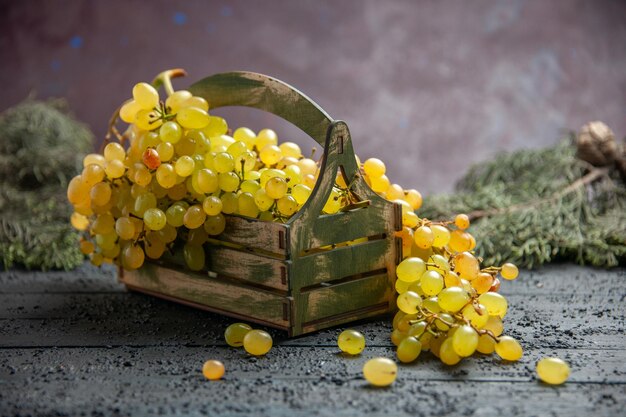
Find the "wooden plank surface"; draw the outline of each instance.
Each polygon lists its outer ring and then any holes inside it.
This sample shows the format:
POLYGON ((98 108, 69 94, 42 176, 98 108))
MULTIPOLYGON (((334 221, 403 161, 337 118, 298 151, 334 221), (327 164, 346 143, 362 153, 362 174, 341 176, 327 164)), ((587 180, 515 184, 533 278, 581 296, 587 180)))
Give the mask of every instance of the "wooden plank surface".
POLYGON ((425 353, 413 364, 400 366, 398 381, 388 389, 373 389, 361 378, 361 366, 369 357, 394 355, 389 340, 389 317, 349 325, 365 333, 368 347, 360 357, 348 358, 338 353, 336 338, 342 327, 288 340, 283 333, 271 330, 277 346, 264 358, 249 358, 243 351, 227 347, 223 341, 223 329, 234 320, 127 291, 115 281, 115 270, 82 267, 75 272, 32 273, 16 271, 0 272, 0 415, 166 415, 274 416, 351 415, 421 416, 426 415, 525 416, 532 415, 621 416, 626 405, 626 272, 622 269, 609 272, 559 264, 537 272, 523 272, 520 280, 502 283, 502 292, 509 300, 509 313, 505 319, 506 332, 520 338, 526 352, 520 363, 506 364, 492 356, 471 358, 450 369, 425 353), (572 378, 562 387, 549 387, 536 381, 533 371, 537 359, 552 354, 567 360, 572 366, 572 378), (204 360, 211 358, 222 359, 228 370, 224 380, 215 384, 203 380, 199 370, 204 360))

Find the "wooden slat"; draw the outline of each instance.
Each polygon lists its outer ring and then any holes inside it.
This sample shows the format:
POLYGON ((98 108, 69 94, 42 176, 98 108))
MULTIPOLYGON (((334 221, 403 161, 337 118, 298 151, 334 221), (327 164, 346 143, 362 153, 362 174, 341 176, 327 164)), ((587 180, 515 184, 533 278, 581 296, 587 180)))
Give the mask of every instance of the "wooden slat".
POLYGON ((238 216, 230 215, 226 217, 226 230, 216 239, 223 241, 237 244, 249 249, 263 251, 283 257, 288 256, 288 245, 285 239, 288 233, 289 228, 287 225, 275 222, 268 222, 245 218, 238 216))
POLYGON ((331 250, 315 253, 294 259, 290 278, 293 290, 300 288, 371 271, 392 267, 393 260, 387 258, 389 246, 393 244, 393 238, 389 239, 380 239, 359 244, 336 248, 331 250))
POLYGON ((120 278, 122 282, 136 289, 142 289, 167 298, 174 298, 181 302, 185 301, 203 306, 210 310, 238 317, 245 316, 251 321, 261 322, 286 328, 289 324, 288 317, 284 317, 285 309, 290 303, 287 297, 259 289, 252 288, 232 282, 218 280, 189 272, 183 272, 151 264, 145 264, 141 269, 134 271, 124 271, 120 278))

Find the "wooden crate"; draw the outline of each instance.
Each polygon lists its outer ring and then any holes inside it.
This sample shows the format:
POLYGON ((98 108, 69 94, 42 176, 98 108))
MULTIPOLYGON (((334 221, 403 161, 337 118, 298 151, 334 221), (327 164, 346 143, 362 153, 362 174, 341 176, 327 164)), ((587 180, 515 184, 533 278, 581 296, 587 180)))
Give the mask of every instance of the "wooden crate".
POLYGON ((206 269, 200 272, 186 270, 179 254, 146 264, 137 271, 120 270, 120 279, 128 288, 240 319, 282 329, 294 336, 387 312, 395 308, 394 297, 395 267, 400 260, 401 242, 393 233, 401 229, 401 207, 374 194, 359 173, 349 131, 345 122, 334 120, 309 98, 289 85, 268 76, 247 72, 231 72, 208 77, 191 86, 190 92, 207 99, 212 109, 228 106, 245 106, 268 111, 294 124, 324 147, 319 178, 309 199, 301 209, 284 224, 228 215, 226 231, 206 244, 206 269), (339 170, 348 184, 352 184, 351 190, 361 203, 350 209, 331 215, 322 215, 322 209, 330 194, 339 170), (346 246, 341 243, 367 237, 365 242, 346 246))

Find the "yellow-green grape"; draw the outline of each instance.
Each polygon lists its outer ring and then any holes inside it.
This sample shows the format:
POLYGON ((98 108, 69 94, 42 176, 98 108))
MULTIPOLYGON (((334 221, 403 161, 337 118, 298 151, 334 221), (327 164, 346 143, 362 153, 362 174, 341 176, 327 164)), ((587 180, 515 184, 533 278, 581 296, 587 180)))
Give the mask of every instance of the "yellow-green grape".
POLYGON ((455 230, 450 233, 450 239, 448 245, 452 252, 462 252, 466 251, 471 250, 472 242, 472 238, 470 234, 462 230, 455 230))
POLYGON ((264 331, 260 330, 251 330, 244 336, 243 343, 244 349, 250 354, 257 356, 265 355, 271 349, 273 342, 272 338, 270 334, 264 331))
POLYGON ((90 193, 91 187, 83 180, 82 176, 79 175, 74 177, 70 181, 68 185, 67 192, 67 197, 69 202, 74 205, 84 204, 86 202, 91 202, 90 193))
POLYGON ((370 181, 371 189, 378 193, 382 193, 385 192, 388 188, 390 184, 390 182, 387 176, 383 175, 379 177, 368 177, 370 181))
POLYGON ((508 280, 512 280, 516 279, 519 273, 517 266, 511 263, 506 263, 502 265, 500 273, 503 278, 508 280))
POLYGON ((195 140, 188 136, 184 136, 179 142, 174 145, 175 153, 180 156, 185 155, 191 156, 195 152, 196 146, 195 140))
POLYGON ((398 359, 399 360, 404 363, 410 363, 416 360, 421 352, 422 346, 421 342, 414 336, 407 337, 398 345, 396 354, 398 359))
POLYGON ((365 346, 365 338, 363 334, 355 330, 349 329, 343 331, 338 338, 338 346, 342 351, 351 355, 358 355, 364 350, 365 346))
POLYGON ((404 293, 404 292, 408 291, 409 287, 411 284, 411 283, 398 279, 395 283, 395 288, 397 293, 400 294, 404 293))
POLYGON ((451 337, 449 337, 444 340, 439 349, 439 357, 442 362, 447 365, 454 365, 460 362, 461 358, 456 352, 453 347, 453 342, 451 337))
POLYGON ((341 194, 340 190, 339 190, 334 187, 333 188, 329 197, 323 208, 323 212, 329 214, 334 214, 338 212, 341 208, 342 203, 341 194))
POLYGON ((488 330, 492 332, 496 337, 501 335, 503 332, 503 324, 501 318, 498 316, 489 316, 488 320, 482 328, 484 330, 488 330))
POLYGON ((225 173, 231 171, 235 168, 234 164, 234 160, 233 156, 226 152, 216 153, 213 162, 215 169, 218 173, 225 173))
POLYGON ((219 178, 217 174, 208 168, 204 168, 197 171, 195 171, 192 177, 194 184, 195 182, 196 187, 200 193, 212 193, 218 190, 219 186, 219 178))
POLYGON ((311 194, 311 188, 303 184, 296 184, 292 189, 292 190, 291 194, 299 205, 303 204, 307 201, 311 194))
POLYGON ((438 295, 443 288, 444 284, 443 277, 438 272, 430 270, 423 273, 420 280, 422 289, 425 294, 431 296, 438 295))
POLYGON ((110 161, 115 160, 123 161, 126 156, 125 150, 119 143, 111 142, 106 145, 104 149, 104 157, 106 161, 110 161))
POLYGON ((499 316, 501 319, 505 316, 508 308, 508 304, 506 298, 499 294, 494 292, 488 292, 479 296, 478 300, 480 304, 484 305, 488 311, 490 316, 499 316))
POLYGON ((476 350, 478 343, 479 336, 477 332, 469 325, 463 325, 456 328, 456 329, 452 338, 452 343, 455 353, 462 357, 468 357, 472 355, 476 350))
POLYGON ((421 321, 410 325, 410 326, 407 332, 409 336, 418 337, 420 337, 425 331, 427 327, 427 323, 425 321, 421 321))
POLYGON ((501 336, 495 346, 495 351, 502 359, 510 361, 516 361, 520 359, 523 355, 523 351, 518 341, 513 338, 509 336, 501 336))
POLYGON ((211 136, 211 140, 212 150, 217 153, 218 152, 225 152, 229 146, 236 141, 232 137, 224 134, 217 136, 211 136), (218 148, 223 150, 215 150, 218 148))
POLYGON ((286 180, 282 178, 278 177, 274 177, 269 180, 265 186, 265 190, 269 198, 275 199, 279 199, 287 193, 288 187, 286 180))
POLYGON ((397 266, 396 270, 396 274, 399 280, 407 282, 414 282, 419 280, 426 270, 425 262, 421 259, 416 257, 410 257, 405 259, 397 266))
POLYGON ((146 239, 144 246, 145 255, 149 258, 154 259, 159 259, 165 251, 166 247, 164 242, 160 239, 153 236, 149 239, 146 239))
POLYGON ((300 168, 296 165, 288 165, 284 170, 286 177, 287 175, 287 180, 290 186, 293 186, 300 183, 302 180, 301 172, 300 168))
POLYGON ((536 371, 538 376, 543 382, 554 385, 559 385, 565 382, 568 378, 570 374, 570 369, 567 363, 560 359, 555 357, 549 357, 540 359, 536 366, 536 371))
POLYGON ((397 322, 397 324, 396 328, 402 332, 409 334, 408 333, 408 332, 411 326, 411 321, 413 321, 417 318, 418 314, 406 314, 400 310, 398 311, 404 314, 401 319, 397 322))
POLYGON ((435 322, 436 327, 440 330, 445 331, 449 330, 452 323, 453 324, 454 323, 454 319, 450 314, 444 313, 439 313, 435 322))
POLYGON ((266 186, 268 181, 273 178, 278 177, 286 180, 286 175, 284 171, 276 169, 265 169, 260 175, 259 182, 261 187, 265 187, 266 186))
POLYGON ((386 172, 386 168, 384 163, 380 159, 374 158, 370 158, 365 161, 363 165, 363 169, 366 175, 372 178, 377 178, 383 176, 386 172))
POLYGON ((138 111, 134 122, 136 126, 143 130, 150 131, 159 128, 163 123, 163 122, 158 113, 153 110, 143 109, 138 111))
POLYGON ((231 155, 233 158, 237 157, 245 152, 247 152, 248 149, 245 142, 241 141, 237 141, 235 138, 236 141, 230 145, 227 149, 227 153, 231 155))
POLYGON ((416 293, 411 291, 407 291, 399 295, 397 299, 397 305, 399 309, 407 314, 414 314, 418 311, 418 307, 422 306, 422 298, 416 293))
POLYGON ((463 289, 459 287, 453 287, 449 288, 446 288, 440 291, 438 295, 438 301, 439 305, 443 310, 448 311, 452 313, 456 313, 460 310, 469 302, 470 298, 469 294, 463 289))
MULTIPOLYGON (((386 191, 386 198, 391 201, 404 198, 404 191, 400 185, 396 184, 391 184, 386 191)), ((410 204, 404 200, 402 201, 404 201, 410 206, 410 204)))
POLYGON ((242 176, 249 180, 247 173, 255 168, 257 161, 256 154, 252 151, 245 151, 236 157, 235 162, 235 168, 234 168, 237 172, 241 172, 242 168, 243 163, 243 171, 242 176))
POLYGON ((186 243, 183 249, 183 253, 186 265, 190 270, 195 271, 199 271, 203 269, 205 264, 205 254, 204 249, 201 245, 197 245, 186 243))
POLYGON ((439 225, 431 225, 430 227, 434 237, 432 245, 433 247, 440 248, 445 247, 449 243, 450 239, 450 232, 445 226, 439 225))
POLYGON ((119 115, 122 120, 127 123, 133 123, 135 120, 137 112, 141 110, 141 106, 134 100, 129 100, 124 103, 120 109, 119 115))
POLYGON ((90 153, 92 154, 87 154, 83 159, 83 167, 86 167, 92 164, 94 164, 104 168, 104 167, 106 160, 103 155, 98 154, 94 153, 90 153))
POLYGON ((377 386, 389 386, 394 382, 397 376, 397 366, 395 362, 387 358, 382 357, 378 357, 368 360, 363 367, 363 374, 366 380, 371 384, 377 386))
POLYGON ((189 229, 194 229, 202 226, 206 219, 206 214, 200 204, 190 206, 187 210, 183 218, 183 224, 189 229))
POLYGON ((259 153, 259 158, 264 164, 268 166, 275 165, 283 156, 281 151, 279 147, 275 145, 266 145, 259 153))
POLYGON ((222 212, 226 214, 230 214, 235 213, 238 209, 238 199, 236 194, 231 192, 227 192, 221 195, 222 203, 222 212))
POLYGON ((146 210, 143 217, 145 225, 152 230, 158 231, 164 227, 166 223, 166 217, 165 213, 161 210, 157 208, 151 208, 146 210))
POLYGON ((256 150, 258 151, 262 150, 265 146, 272 145, 277 145, 278 139, 276 134, 273 130, 269 129, 262 129, 258 134, 256 138, 255 145, 256 150))
POLYGON ((168 121, 161 126, 159 130, 159 136, 161 141, 170 143, 175 144, 179 142, 182 137, 183 131, 182 127, 177 123, 173 121, 168 121))
POLYGON ((221 213, 215 216, 208 216, 204 224, 204 229, 208 234, 213 236, 221 234, 225 229, 226 223, 225 218, 221 213))
POLYGON ((462 313, 461 313, 464 318, 470 321, 470 322, 475 328, 479 329, 483 328, 489 319, 489 314, 485 306, 481 304, 476 305, 470 304, 463 308, 462 313))
POLYGON ((433 246, 434 239, 434 235, 430 227, 426 226, 419 226, 414 232, 414 240, 417 246, 422 249, 428 249, 433 246))
POLYGON ((97 246, 104 250, 112 249, 116 243, 118 237, 114 231, 109 232, 102 234, 97 234, 95 238, 97 246))
POLYGON ((251 193, 244 193, 239 194, 237 198, 238 208, 237 212, 244 216, 255 218, 259 215, 259 210, 255 202, 254 197, 251 193))
POLYGON ((186 100, 182 103, 182 107, 195 107, 203 110, 208 112, 209 108, 209 104, 208 103, 204 98, 197 96, 192 96, 192 97, 186 100))
POLYGON ((187 243, 194 245, 200 245, 204 244, 207 240, 208 239, 208 235, 204 228, 200 227, 189 231, 188 235, 187 236, 187 243))
POLYGON ((233 138, 237 141, 243 142, 249 150, 253 150, 256 140, 256 134, 250 129, 245 127, 237 128, 233 134, 233 138))
POLYGON ((149 148, 156 148, 161 142, 159 134, 155 132, 146 132, 139 136, 139 140, 138 144, 139 148, 142 152, 149 148))
POLYGON ((427 298, 423 300, 423 307, 425 308, 432 313, 438 313, 442 310, 441 309, 438 303, 438 297, 434 296, 434 297, 427 298))
POLYGON ((104 257, 105 257, 104 262, 111 263, 113 263, 113 259, 117 258, 120 253, 121 249, 120 245, 116 244, 115 244, 111 247, 106 249, 102 249, 101 252, 104 257))
POLYGON ((179 124, 183 127, 187 129, 201 129, 205 127, 209 124, 209 116, 207 112, 199 108, 193 107, 186 107, 181 109, 177 113, 176 118, 179 124))
POLYGON ((276 203, 278 212, 282 215, 288 217, 292 215, 296 212, 298 208, 298 204, 294 198, 290 195, 286 195, 278 199, 276 203))
POLYGON ((419 217, 412 211, 410 211, 402 214, 402 221, 403 225, 412 228, 416 226, 419 222, 419 217))
POLYGON ((164 228, 157 232, 161 239, 164 243, 168 243, 172 242, 176 239, 177 235, 177 233, 176 228, 170 225, 171 224, 167 224, 164 228))
POLYGON ((84 183, 91 187, 97 183, 103 181, 105 174, 103 167, 95 164, 91 164, 83 168, 81 176, 84 183))
POLYGON ((250 193, 254 195, 256 191, 260 189, 260 186, 258 182, 253 180, 243 180, 240 185, 240 189, 242 192, 246 192, 250 193))
POLYGON ((454 257, 455 271, 460 277, 464 279, 471 280, 475 279, 480 271, 480 268, 478 260, 471 253, 467 252, 462 252, 454 257))
MULTIPOLYGON (((206 136, 210 138, 226 134, 228 130, 228 126, 226 121, 222 118, 217 116, 209 116, 209 123, 202 131, 206 136)), ((241 138, 236 140, 242 140, 241 138)))
POLYGON ((104 213, 98 215, 94 221, 91 226, 91 232, 97 234, 107 234, 113 232, 115 227, 115 220, 110 213, 104 213))
POLYGON ((398 346, 404 338, 408 337, 408 333, 400 331, 399 329, 396 329, 392 331, 391 336, 391 340, 394 345, 398 346))
POLYGON ((160 186, 166 189, 173 187, 176 183, 177 179, 177 176, 174 168, 171 164, 167 163, 163 163, 157 168, 156 173, 156 180, 160 186))
POLYGON ((408 315, 400 310, 398 310, 394 316, 393 320, 392 321, 392 325, 393 329, 397 329, 399 321, 404 317, 408 315))
POLYGON ((410 190, 405 190, 404 195, 405 193, 404 198, 411 206, 413 210, 416 210, 420 208, 422 204, 422 196, 417 190, 413 189, 408 189, 410 190))
POLYGON ((86 240, 82 240, 80 243, 80 250, 82 254, 88 255, 94 252, 95 249, 95 245, 91 242, 86 240))
POLYGON ((122 177, 124 175, 126 168, 123 162, 119 160, 113 160, 107 162, 104 169, 106 174, 108 178, 114 179, 122 177))
POLYGON ((215 216, 221 212, 222 208, 222 202, 220 198, 216 196, 207 196, 204 200, 202 205, 203 209, 208 216, 215 216))
POLYGON ((195 143, 195 148, 193 152, 194 154, 194 159, 198 155, 202 156, 203 155, 210 151, 211 147, 210 141, 202 131, 198 130, 189 130, 186 134, 187 138, 191 140, 191 141, 195 143))
POLYGON ((174 204, 167 209, 165 215, 166 213, 166 219, 168 224, 174 227, 181 227, 184 223, 184 218, 186 210, 182 205, 174 204))
POLYGON ((137 245, 131 244, 124 249, 122 257, 122 261, 124 268, 131 269, 138 269, 143 265, 145 257, 143 249, 137 245))
POLYGON ((228 345, 232 347, 239 347, 243 346, 243 340, 247 333, 253 329, 248 324, 242 323, 233 323, 226 328, 224 335, 225 340, 228 345))
POLYGON ((462 287, 462 281, 458 274, 452 271, 446 271, 445 275, 444 276, 444 283, 446 288, 457 287, 462 287))
POLYGON ((185 90, 177 90, 167 98, 165 104, 167 109, 169 107, 169 112, 175 114, 177 113, 179 109, 183 107, 183 103, 190 99, 192 95, 189 91, 185 90))
POLYGON ((134 214, 142 218, 145 212, 145 211, 151 208, 155 208, 157 205, 157 201, 156 196, 152 193, 146 193, 138 196, 135 201, 134 208, 134 214))
POLYGON ((317 171, 318 167, 316 162, 313 160, 309 158, 304 158, 300 160, 299 160, 297 164, 300 169, 303 176, 308 175, 315 175, 317 171))
POLYGON ((110 199, 112 194, 112 190, 109 184, 105 182, 101 182, 94 185, 91 189, 90 193, 92 204, 98 206, 102 206, 108 203, 110 199))
POLYGON ((151 85, 142 81, 134 86, 132 92, 134 100, 141 109, 151 109, 159 105, 159 96, 157 90, 151 85))
POLYGON ((443 256, 438 254, 434 254, 429 258, 429 262, 433 262, 436 266, 429 266, 428 269, 430 269, 435 270, 439 272, 443 275, 446 272, 450 270, 450 266, 448 260, 443 256))
POLYGON ((87 229, 89 225, 89 219, 85 216, 79 213, 75 212, 73 212, 70 219, 73 227, 79 231, 83 231, 87 229))
POLYGON ((116 220, 115 225, 115 230, 119 237, 123 240, 131 240, 135 234, 135 230, 134 223, 127 217, 121 217, 116 220))
POLYGON ((284 142, 279 146, 280 150, 285 157, 292 157, 298 159, 302 157, 301 149, 296 143, 290 142, 284 142))
POLYGON ((470 222, 469 217, 465 214, 458 214, 455 218, 454 222, 457 227, 462 230, 466 229, 470 226, 470 222))
POLYGON ((152 180, 152 175, 148 169, 142 164, 135 169, 134 176, 134 182, 138 185, 144 187, 148 185, 152 180))
POLYGON ((225 372, 225 368, 223 363, 217 360, 209 360, 204 363, 202 368, 202 372, 205 378, 209 380, 218 380, 222 378, 225 372))
POLYGON ((238 176, 233 172, 219 173, 218 180, 219 188, 224 191, 228 192, 232 192, 237 190, 239 186, 240 180, 238 176))
POLYGON ((163 142, 158 145, 157 145, 156 149, 162 162, 165 162, 171 160, 174 155, 174 147, 172 143, 167 142, 163 142))
POLYGON ((104 260, 104 256, 100 253, 93 253, 90 260, 93 265, 96 266, 101 266, 104 260))
POLYGON ((478 294, 482 294, 488 292, 493 284, 494 280, 493 276, 490 273, 480 272, 471 282, 472 287, 475 289, 478 294))
POLYGON ((485 354, 492 354, 495 350, 495 341, 490 335, 484 334, 479 336, 478 343, 476 349, 479 352, 485 354))

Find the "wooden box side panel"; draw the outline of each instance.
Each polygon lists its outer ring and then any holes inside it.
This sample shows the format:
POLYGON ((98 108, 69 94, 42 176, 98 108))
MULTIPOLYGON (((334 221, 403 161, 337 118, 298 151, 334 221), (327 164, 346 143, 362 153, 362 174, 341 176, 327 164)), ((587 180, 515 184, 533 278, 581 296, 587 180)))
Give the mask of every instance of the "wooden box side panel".
POLYGON ((232 282, 224 281, 186 271, 180 271, 153 264, 147 263, 138 270, 122 270, 120 274, 120 281, 133 289, 144 291, 157 296, 189 304, 209 310, 286 330, 291 326, 291 318, 292 300, 287 296, 232 282))

